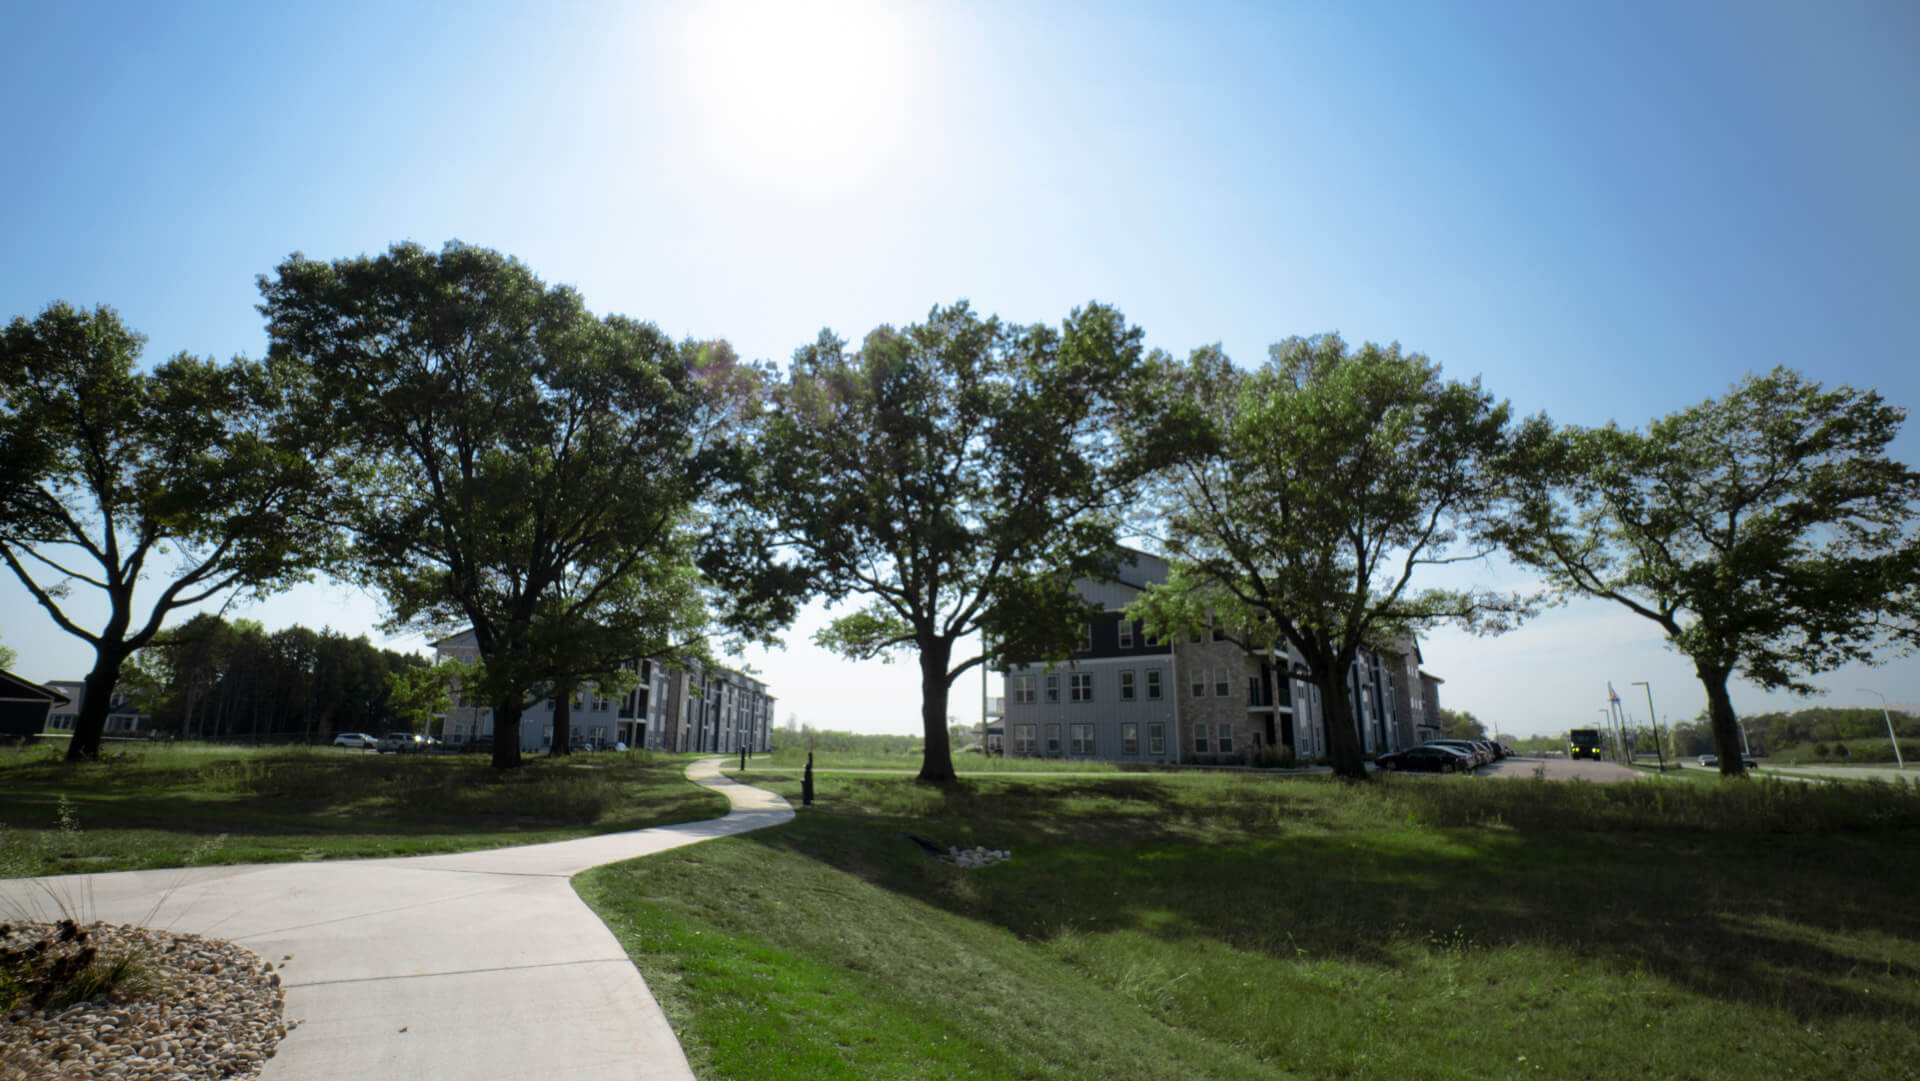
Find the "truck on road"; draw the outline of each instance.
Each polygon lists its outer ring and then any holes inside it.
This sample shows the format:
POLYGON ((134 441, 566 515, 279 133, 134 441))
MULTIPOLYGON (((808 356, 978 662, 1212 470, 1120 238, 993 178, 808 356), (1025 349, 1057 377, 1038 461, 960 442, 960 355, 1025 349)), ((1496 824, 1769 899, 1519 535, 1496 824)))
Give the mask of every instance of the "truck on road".
POLYGON ((1568 755, 1570 759, 1590 758, 1597 761, 1601 759, 1602 734, 1599 729, 1589 728, 1571 729, 1568 734, 1568 755))

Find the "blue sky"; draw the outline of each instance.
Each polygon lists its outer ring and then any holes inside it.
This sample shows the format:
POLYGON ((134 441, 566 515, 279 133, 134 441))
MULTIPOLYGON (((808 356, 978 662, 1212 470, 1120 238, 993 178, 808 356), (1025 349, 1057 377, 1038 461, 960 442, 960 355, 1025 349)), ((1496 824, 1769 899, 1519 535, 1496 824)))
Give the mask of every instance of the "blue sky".
MULTIPOLYGON (((1398 341, 1532 412, 1568 422, 1640 424, 1780 363, 1920 406, 1920 8, 1908 3, 1741 3, 1281 5, 1277 4, 129 5, 13 3, 0 10, 0 100, 9 148, 0 188, 0 318, 34 314, 52 300, 110 304, 151 339, 148 356, 263 352, 254 280, 295 250, 322 259, 455 238, 516 254, 549 281, 576 284, 593 308, 655 321, 670 334, 729 338, 745 355, 782 360, 826 325, 851 338, 959 298, 1018 322, 1053 321, 1092 298, 1118 305, 1160 347, 1179 353, 1216 340, 1245 364, 1284 336, 1337 330, 1350 340, 1398 341)), ((1585 602, 1497 640, 1436 633, 1426 652, 1447 702, 1522 734, 1592 720, 1609 681, 1651 680, 1660 713, 1690 718, 1705 702, 1689 670, 1642 620, 1585 602)), ((847 665, 804 647, 804 626, 786 653, 753 656, 789 712, 814 725, 903 732, 918 727, 913 665, 847 665)), ((10 584, 0 584, 0 634, 30 678, 78 678, 91 658, 10 584)), ((379 604, 347 587, 317 585, 243 611, 265 621, 370 631, 379 604)), ((1868 703, 1859 686, 1920 705, 1920 660, 1829 676, 1833 703, 1868 703)), ((1790 704, 1736 687, 1743 710, 1790 704)), ((1899 456, 1920 462, 1920 429, 1909 425, 1899 456)), ((1522 581, 1510 568, 1486 567, 1485 582, 1522 581)))

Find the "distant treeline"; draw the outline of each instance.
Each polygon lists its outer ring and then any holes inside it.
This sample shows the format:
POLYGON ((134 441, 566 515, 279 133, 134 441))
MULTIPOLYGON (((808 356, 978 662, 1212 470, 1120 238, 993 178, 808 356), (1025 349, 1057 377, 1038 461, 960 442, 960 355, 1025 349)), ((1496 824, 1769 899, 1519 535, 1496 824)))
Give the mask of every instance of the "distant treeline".
POLYGON ((383 732, 394 726, 389 701, 389 675, 401 669, 428 665, 424 658, 374 646, 364 638, 294 626, 268 634, 258 622, 242 619, 231 622, 204 613, 160 636, 124 670, 120 690, 139 711, 149 714, 154 731, 195 739, 282 742, 326 741, 339 731, 383 732))
MULTIPOLYGON (((1815 707, 1807 709, 1750 715, 1742 718, 1750 748, 1757 754, 1791 753, 1821 755, 1817 748, 1825 746, 1831 750, 1852 745, 1849 751, 1835 751, 1837 756, 1891 761, 1894 755, 1888 736, 1889 718, 1905 754, 1920 750, 1908 740, 1920 740, 1920 718, 1899 710, 1889 710, 1885 715, 1879 707, 1815 707)), ((1713 745, 1705 716, 1674 725, 1674 739, 1683 755, 1712 753, 1713 745)))
MULTIPOLYGON (((1756 714, 1739 718, 1746 731, 1749 749, 1755 754, 1847 758, 1866 761, 1893 760, 1893 750, 1886 731, 1889 717, 1904 753, 1910 758, 1920 757, 1920 717, 1895 709, 1884 715, 1878 707, 1824 707, 1756 714)), ((1668 751, 1684 757, 1715 753, 1710 726, 1703 710, 1702 716, 1661 727, 1668 751)), ((1521 738, 1512 742, 1523 751, 1565 750, 1565 733, 1521 738)), ((1629 735, 1636 751, 1652 754, 1654 740, 1643 724, 1636 724, 1629 735)))

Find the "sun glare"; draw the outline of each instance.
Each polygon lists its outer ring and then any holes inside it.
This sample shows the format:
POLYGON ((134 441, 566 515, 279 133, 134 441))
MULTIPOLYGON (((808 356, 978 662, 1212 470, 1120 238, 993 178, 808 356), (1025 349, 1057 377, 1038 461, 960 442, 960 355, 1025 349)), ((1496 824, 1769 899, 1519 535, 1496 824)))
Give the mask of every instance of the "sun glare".
POLYGON ((683 10, 661 43, 669 50, 662 67, 673 74, 663 88, 676 127, 708 155, 707 162, 796 185, 827 185, 843 170, 857 170, 882 154, 908 131, 921 50, 907 6, 866 2, 784 3, 765 1, 700 4, 683 10))

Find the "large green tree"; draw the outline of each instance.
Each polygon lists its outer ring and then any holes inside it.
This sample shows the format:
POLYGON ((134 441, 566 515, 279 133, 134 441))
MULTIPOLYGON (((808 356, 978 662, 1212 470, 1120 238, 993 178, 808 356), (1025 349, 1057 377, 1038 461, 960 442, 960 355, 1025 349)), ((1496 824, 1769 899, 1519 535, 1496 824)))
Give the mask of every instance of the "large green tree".
MULTIPOLYGON (((495 767, 518 766, 522 711, 549 690, 557 665, 553 646, 610 596, 634 597, 636 583, 680 580, 659 565, 686 561, 685 538, 749 379, 723 348, 675 344, 654 326, 621 316, 595 317, 571 288, 547 286, 517 259, 455 242, 436 253, 406 243, 380 256, 324 262, 293 256, 260 283, 274 354, 311 365, 321 391, 322 419, 350 440, 362 463, 352 521, 358 576, 384 592, 395 626, 471 626, 482 662, 471 695, 493 705, 495 767)), ((636 656, 694 637, 700 627, 653 625, 619 649, 636 656)), ((658 612, 683 613, 681 605, 663 604, 658 612)))
POLYGON ((875 329, 855 353, 829 332, 799 351, 765 414, 751 485, 763 542, 786 557, 780 585, 803 582, 833 602, 860 596, 869 602, 821 631, 819 643, 859 660, 910 650, 919 662, 925 747, 920 780, 941 783, 954 778, 946 710, 952 682, 976 664, 1066 655, 1087 612, 1072 586, 1074 578, 1102 574, 1112 557, 1120 517, 1143 463, 1119 438, 1147 367, 1138 331, 1108 306, 1077 309, 1059 326, 1018 326, 979 316, 964 303, 933 310, 922 324, 875 329), (984 630, 989 647, 965 656, 964 640, 984 630))
POLYGON ((135 367, 144 341, 105 306, 88 311, 57 302, 34 319, 15 318, 0 336, 0 557, 59 628, 91 644, 95 657, 67 757, 96 758, 122 666, 177 611, 244 592, 264 594, 303 578, 323 555, 331 535, 325 524, 331 476, 324 432, 301 423, 291 408, 304 383, 300 368, 276 360, 217 362, 180 354, 146 372, 135 367), (104 620, 84 625, 69 602, 78 586, 104 607, 104 620))
POLYGON ((1438 711, 1439 726, 1446 737, 1462 739, 1487 739, 1488 735, 1483 724, 1475 715, 1468 711, 1456 711, 1443 708, 1438 711))
POLYGON ((1673 647, 1691 659, 1706 694, 1715 747, 1723 774, 1743 773, 1740 737, 1727 686, 1735 671, 1762 688, 1813 692, 1807 677, 1920 645, 1920 474, 1887 455, 1905 415, 1875 393, 1843 386, 1830 390, 1789 369, 1744 378, 1727 393, 1654 421, 1645 429, 1556 427, 1542 417, 1528 422, 1509 465, 1516 506, 1497 534, 1516 559, 1541 570, 1562 594, 1606 598, 1657 624, 1673 647))
POLYGON ((1486 553, 1473 528, 1496 492, 1488 465, 1502 446, 1509 411, 1474 383, 1447 381, 1427 357, 1369 344, 1352 350, 1336 335, 1289 339, 1272 347, 1266 365, 1250 372, 1236 368, 1216 350, 1201 350, 1162 383, 1171 412, 1184 414, 1183 458, 1166 473, 1161 493, 1169 582, 1148 588, 1130 610, 1153 634, 1168 638, 1209 624, 1226 627, 1248 640, 1293 647, 1320 693, 1335 772, 1354 779, 1366 777, 1360 719, 1351 701, 1349 674, 1363 648, 1390 647, 1404 633, 1446 621, 1493 630, 1526 611, 1525 599, 1474 589, 1415 588, 1421 569, 1478 558, 1486 553))

